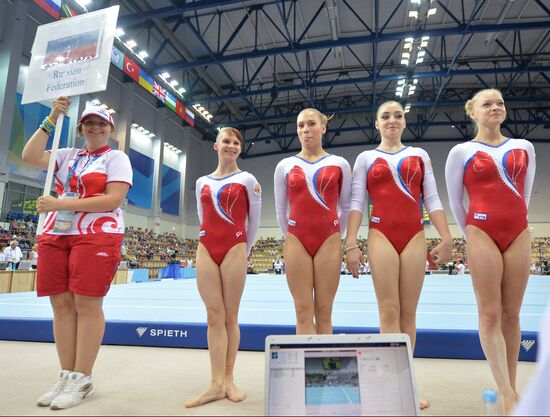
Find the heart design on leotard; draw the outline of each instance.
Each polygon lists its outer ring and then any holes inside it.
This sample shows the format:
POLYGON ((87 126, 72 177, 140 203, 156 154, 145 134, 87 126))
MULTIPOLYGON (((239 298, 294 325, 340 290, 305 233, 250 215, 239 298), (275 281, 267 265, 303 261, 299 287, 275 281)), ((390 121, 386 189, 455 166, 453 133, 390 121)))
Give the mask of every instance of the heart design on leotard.
POLYGON ((522 149, 513 149, 508 151, 503 155, 502 162, 506 176, 508 181, 512 183, 516 190, 521 194, 523 193, 523 186, 528 164, 528 156, 526 151, 522 149))

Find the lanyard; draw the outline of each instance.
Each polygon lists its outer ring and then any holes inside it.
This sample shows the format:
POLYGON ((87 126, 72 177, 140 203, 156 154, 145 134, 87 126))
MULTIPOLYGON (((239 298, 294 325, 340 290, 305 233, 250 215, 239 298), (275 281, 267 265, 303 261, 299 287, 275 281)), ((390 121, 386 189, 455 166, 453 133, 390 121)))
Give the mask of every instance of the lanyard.
MULTIPOLYGON (((75 161, 73 165, 72 165, 65 183, 64 189, 65 193, 70 191, 70 187, 69 185, 70 181, 75 174, 77 167, 79 162, 83 155, 80 155, 75 161)), ((81 178, 87 167, 95 162, 99 158, 99 154, 93 157, 90 157, 84 166, 80 171, 77 178, 77 184, 76 188, 78 193, 79 186, 81 183, 81 178)))

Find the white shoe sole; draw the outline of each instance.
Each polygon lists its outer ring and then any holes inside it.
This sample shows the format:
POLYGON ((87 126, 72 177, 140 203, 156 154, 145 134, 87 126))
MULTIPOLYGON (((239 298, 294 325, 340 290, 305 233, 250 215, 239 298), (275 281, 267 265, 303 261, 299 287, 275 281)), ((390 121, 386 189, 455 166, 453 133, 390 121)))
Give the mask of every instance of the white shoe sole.
POLYGON ((71 405, 69 405, 65 407, 61 407, 54 404, 55 405, 50 405, 50 408, 53 410, 58 410, 67 409, 77 405, 81 402, 86 398, 94 394, 93 386, 82 398, 81 400, 71 405))

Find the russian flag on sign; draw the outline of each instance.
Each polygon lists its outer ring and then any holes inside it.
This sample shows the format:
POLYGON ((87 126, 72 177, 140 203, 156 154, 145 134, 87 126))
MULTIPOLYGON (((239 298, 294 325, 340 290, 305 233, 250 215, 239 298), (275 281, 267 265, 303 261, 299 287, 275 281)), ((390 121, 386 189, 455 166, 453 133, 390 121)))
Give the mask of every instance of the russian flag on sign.
POLYGON ((34 0, 34 3, 38 5, 55 19, 58 20, 60 16, 61 10, 61 1, 63 0, 34 0))

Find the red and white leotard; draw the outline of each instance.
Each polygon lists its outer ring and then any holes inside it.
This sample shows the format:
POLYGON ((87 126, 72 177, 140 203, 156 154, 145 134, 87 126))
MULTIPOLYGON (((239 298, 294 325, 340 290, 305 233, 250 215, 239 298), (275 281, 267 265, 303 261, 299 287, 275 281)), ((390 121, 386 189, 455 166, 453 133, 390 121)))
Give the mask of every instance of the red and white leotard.
POLYGON ((527 210, 535 174, 535 154, 533 145, 524 139, 509 139, 498 146, 492 146, 481 142, 471 141, 457 145, 450 151, 446 165, 446 180, 450 206, 457 223, 464 233, 466 225, 473 225, 482 230, 492 238, 503 253, 506 249, 527 226, 527 210), (465 187, 468 193, 470 204, 467 212, 463 201, 465 187))
POLYGON ((204 245, 213 260, 220 265, 231 248, 240 243, 247 242, 247 253, 249 254, 253 245, 260 224, 261 204, 261 187, 253 175, 245 171, 242 171, 220 179, 209 176, 203 176, 196 181, 196 193, 198 214, 201 225, 200 230, 200 243, 204 245))
POLYGON ((423 218, 421 206, 423 201, 428 213, 442 209, 430 160, 428 154, 423 149, 415 147, 406 147, 393 154, 376 149, 363 152, 358 156, 354 167, 351 209, 363 213, 367 192, 372 200, 373 208, 370 220, 370 229, 379 230, 392 244, 397 252, 401 253, 412 238, 423 230, 423 218))
POLYGON ((327 155, 315 162, 309 162, 297 156, 284 159, 277 165, 274 178, 275 201, 277 218, 278 223, 284 235, 288 232, 294 235, 302 244, 311 256, 315 256, 318 250, 331 235, 338 232, 343 233, 346 227, 351 193, 351 169, 349 164, 344 158, 333 155, 327 155))

